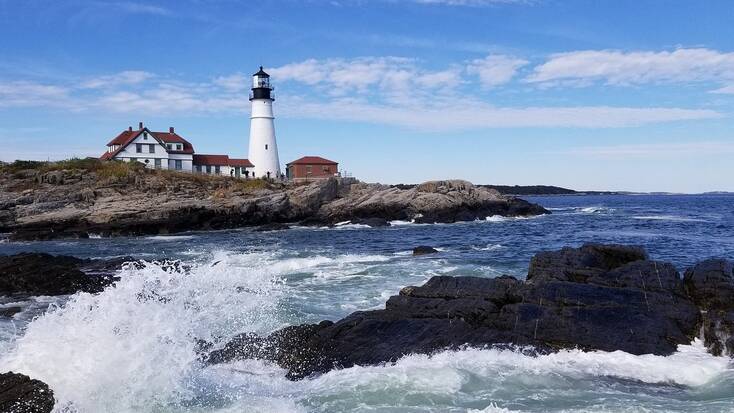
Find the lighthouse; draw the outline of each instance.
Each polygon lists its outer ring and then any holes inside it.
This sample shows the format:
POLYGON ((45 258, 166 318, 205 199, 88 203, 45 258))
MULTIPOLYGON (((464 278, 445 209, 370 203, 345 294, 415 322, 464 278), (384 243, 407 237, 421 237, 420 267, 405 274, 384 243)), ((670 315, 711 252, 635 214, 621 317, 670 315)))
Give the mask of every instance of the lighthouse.
POLYGON ((249 148, 249 160, 254 166, 254 176, 260 178, 280 178, 280 166, 274 126, 273 105, 274 98, 270 81, 270 77, 261 66, 259 71, 253 75, 253 83, 249 99, 251 103, 251 118, 249 148))

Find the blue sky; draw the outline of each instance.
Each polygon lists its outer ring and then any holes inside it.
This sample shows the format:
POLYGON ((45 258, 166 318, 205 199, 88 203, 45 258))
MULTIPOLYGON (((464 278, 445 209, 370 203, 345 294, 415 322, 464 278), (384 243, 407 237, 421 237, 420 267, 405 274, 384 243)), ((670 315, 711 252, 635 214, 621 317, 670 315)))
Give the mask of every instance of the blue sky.
POLYGON ((282 163, 306 155, 319 155, 339 161, 342 169, 366 181, 401 183, 460 177, 477 183, 558 185, 579 189, 695 192, 734 189, 734 3, 729 1, 393 0, 293 0, 271 1, 201 0, 157 1, 0 0, 0 160, 61 158, 102 154, 106 142, 126 127, 141 121, 155 131, 174 126, 200 152, 246 156, 249 130, 248 77, 262 64, 271 74, 276 90, 276 129, 282 163))

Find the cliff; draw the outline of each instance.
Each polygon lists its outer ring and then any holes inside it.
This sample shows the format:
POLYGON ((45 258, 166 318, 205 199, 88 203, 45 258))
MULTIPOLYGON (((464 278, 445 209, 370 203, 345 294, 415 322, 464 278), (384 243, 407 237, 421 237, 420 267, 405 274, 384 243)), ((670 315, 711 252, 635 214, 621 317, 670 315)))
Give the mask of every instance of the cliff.
POLYGON ((409 189, 401 189, 378 184, 368 184, 334 178, 301 185, 287 185, 259 180, 248 180, 149 170, 133 164, 83 160, 55 163, 17 163, 0 167, 0 233, 10 233, 13 239, 46 239, 60 237, 85 237, 92 233, 108 236, 168 233, 192 230, 222 229, 278 223, 300 222, 305 225, 331 225, 343 221, 362 222, 372 225, 386 225, 389 220, 415 220, 423 223, 469 221, 494 215, 509 216, 529 216, 548 213, 543 207, 459 180, 427 182, 409 189))

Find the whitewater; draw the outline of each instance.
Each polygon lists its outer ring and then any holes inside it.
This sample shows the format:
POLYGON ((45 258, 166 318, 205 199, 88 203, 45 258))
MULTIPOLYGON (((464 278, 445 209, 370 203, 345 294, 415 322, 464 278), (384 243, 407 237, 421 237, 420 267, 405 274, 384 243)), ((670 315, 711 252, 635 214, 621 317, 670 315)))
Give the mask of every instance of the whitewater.
POLYGON ((131 256, 145 260, 144 268, 128 265, 120 271, 120 282, 97 295, 81 293, 65 297, 35 297, 0 301, 0 307, 21 305, 24 311, 0 323, 0 371, 19 371, 49 383, 57 398, 56 412, 429 412, 725 412, 734 411, 734 368, 728 358, 710 356, 698 339, 668 357, 609 352, 570 350, 535 357, 523 349, 468 348, 431 355, 408 355, 392 364, 351 367, 295 382, 287 380, 279 366, 255 360, 212 366, 202 365, 197 350, 203 340, 219 346, 235 335, 247 331, 265 334, 288 325, 338 319, 354 311, 383 308, 385 300, 405 286, 422 284, 434 275, 467 275, 489 277, 505 274, 524 277, 530 257, 537 252, 590 241, 644 245, 655 258, 672 262, 681 270, 696 261, 711 256, 734 258, 734 197, 587 196, 581 197, 539 197, 531 200, 553 209, 553 215, 531 219, 496 219, 453 225, 420 225, 405 223, 386 228, 367 228, 345 224, 333 229, 300 228, 264 234, 249 230, 200 232, 152 237, 0 243, 0 253, 36 251, 91 257, 131 256), (410 248, 423 244, 435 246, 442 252, 433 256, 411 257, 410 248))

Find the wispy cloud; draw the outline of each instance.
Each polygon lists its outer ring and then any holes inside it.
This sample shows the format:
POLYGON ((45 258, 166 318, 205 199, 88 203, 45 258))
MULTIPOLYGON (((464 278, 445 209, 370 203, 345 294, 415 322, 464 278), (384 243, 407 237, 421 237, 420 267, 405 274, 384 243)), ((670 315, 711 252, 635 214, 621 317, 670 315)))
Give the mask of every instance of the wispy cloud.
POLYGON ((682 49, 654 52, 649 51, 627 52, 612 50, 599 50, 577 51, 551 55, 545 63, 536 66, 532 74, 524 80, 531 83, 545 83, 566 84, 563 82, 575 82, 583 85, 591 82, 600 81, 610 85, 638 85, 652 83, 697 82, 706 81, 723 82, 734 80, 734 53, 724 53, 714 50, 702 48, 682 49))
POLYGON ((84 81, 81 85, 82 88, 88 88, 90 89, 114 87, 122 85, 133 85, 142 83, 149 79, 155 77, 152 73, 141 71, 130 70, 128 71, 124 71, 111 75, 105 75, 97 77, 84 81))
POLYGON ((528 64, 526 60, 504 55, 490 55, 482 59, 478 59, 471 61, 467 67, 468 73, 478 75, 481 83, 482 87, 489 88, 494 87, 509 82, 516 74, 518 69, 528 64))
POLYGON ((730 141, 702 141, 667 143, 647 144, 634 144, 607 146, 594 146, 574 148, 564 153, 586 157, 614 159, 645 158, 643 159, 668 158, 676 158, 695 157, 703 155, 713 155, 730 154, 734 153, 734 140, 730 141))
POLYGON ((48 106, 54 107, 67 105, 71 102, 70 89, 61 86, 53 85, 48 85, 40 83, 27 81, 13 81, 4 83, 0 82, 0 108, 19 107, 48 106))
POLYGON ((720 94, 734 94, 734 82, 733 84, 727 85, 715 90, 711 91, 711 93, 720 94))
POLYGON ((98 5, 113 8, 123 12, 134 14, 148 14, 164 16, 170 15, 172 14, 171 10, 161 6, 147 3, 124 1, 113 1, 109 2, 97 2, 98 5))
MULTIPOLYGON (((415 59, 396 57, 366 57, 351 59, 310 59, 267 69, 279 87, 278 116, 377 123, 427 131, 447 131, 526 127, 616 128, 668 122, 721 118, 722 114, 714 110, 697 108, 608 106, 603 104, 580 106, 541 106, 523 105, 497 106, 480 93, 480 87, 508 87, 520 68, 529 63, 523 59, 506 55, 491 55, 485 58, 455 63, 441 69, 428 69, 415 59)), ((250 75, 239 73, 219 76, 203 81, 184 81, 143 71, 129 71, 66 82, 62 85, 23 81, 0 83, 0 107, 39 107, 152 115, 234 113, 245 113, 250 109, 245 92, 249 87, 250 75)))
POLYGON ((709 119, 721 117, 720 113, 710 110, 671 108, 647 108, 590 106, 568 107, 497 107, 481 102, 468 102, 464 105, 438 104, 394 105, 361 101, 350 99, 338 99, 328 102, 322 102, 295 97, 291 97, 285 104, 281 104, 280 111, 285 117, 351 121, 393 125, 417 130, 437 132, 473 130, 492 128, 538 127, 587 128, 612 128, 637 126, 672 121, 709 119))

